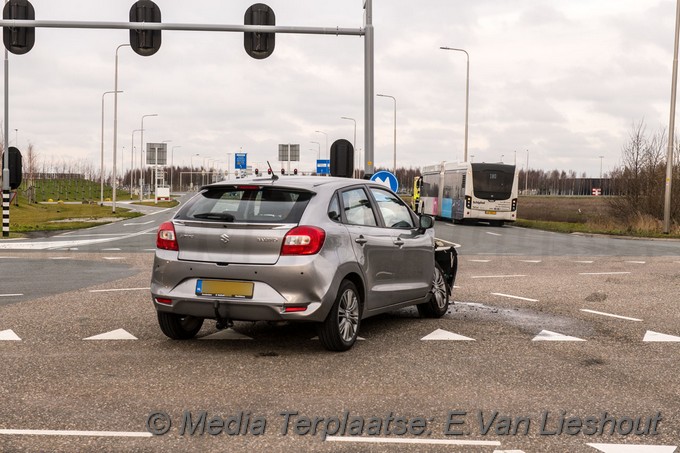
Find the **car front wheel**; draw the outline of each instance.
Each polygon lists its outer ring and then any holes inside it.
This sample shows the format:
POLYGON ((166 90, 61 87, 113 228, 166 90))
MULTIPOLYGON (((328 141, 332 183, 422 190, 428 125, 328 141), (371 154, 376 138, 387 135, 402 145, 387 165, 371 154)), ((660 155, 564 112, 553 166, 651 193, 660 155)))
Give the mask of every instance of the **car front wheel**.
POLYGON ((346 280, 341 283, 334 305, 324 322, 320 325, 319 332, 319 337, 321 342, 326 349, 332 351, 345 351, 351 348, 355 342, 357 338, 360 322, 360 304, 358 292, 355 285, 350 281, 346 280))
POLYGON ((440 266, 435 263, 432 288, 430 291, 428 301, 417 306, 419 313, 422 317, 435 318, 440 318, 446 313, 449 303, 449 289, 444 277, 444 273, 440 266))
POLYGON ((202 326, 204 319, 191 316, 185 316, 171 313, 157 312, 157 314, 159 325, 163 333, 168 337, 175 340, 185 340, 193 338, 198 333, 202 326))

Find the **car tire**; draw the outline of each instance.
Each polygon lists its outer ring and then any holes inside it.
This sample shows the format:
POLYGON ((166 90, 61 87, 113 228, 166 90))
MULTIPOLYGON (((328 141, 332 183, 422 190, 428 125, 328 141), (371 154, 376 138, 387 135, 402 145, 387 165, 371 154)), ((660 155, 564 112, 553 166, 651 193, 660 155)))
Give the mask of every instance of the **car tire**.
POLYGON ((433 318, 440 318, 448 311, 450 290, 445 280, 444 272, 436 262, 435 264, 432 287, 429 293, 427 302, 417 305, 418 312, 422 317, 433 318))
POLYGON ((168 337, 175 340, 185 340, 193 338, 201 330, 204 319, 190 316, 184 316, 171 313, 157 312, 157 314, 159 325, 163 333, 168 337))
POLYGON ((360 322, 361 309, 360 297, 356 287, 350 280, 344 280, 340 285, 333 307, 324 321, 319 325, 319 338, 321 343, 327 350, 334 351, 345 351, 351 348, 357 339, 360 322))

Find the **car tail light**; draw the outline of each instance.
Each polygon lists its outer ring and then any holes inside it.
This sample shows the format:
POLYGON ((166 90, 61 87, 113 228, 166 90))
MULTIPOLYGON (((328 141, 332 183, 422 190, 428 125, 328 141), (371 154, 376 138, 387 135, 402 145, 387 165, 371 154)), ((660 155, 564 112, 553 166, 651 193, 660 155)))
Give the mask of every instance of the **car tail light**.
POLYGON ((173 223, 169 221, 164 223, 160 225, 157 235, 157 239, 156 244, 157 248, 162 249, 168 250, 179 251, 176 235, 173 223))
POLYGON ((301 312, 306 311, 307 307, 305 306, 286 306, 284 310, 285 313, 297 312, 301 312))
POLYGON ((317 227, 309 226, 299 226, 289 231, 285 236, 281 251, 281 255, 310 255, 318 253, 322 246, 325 240, 325 231, 317 227))
POLYGON ((165 298, 161 298, 157 297, 156 299, 155 297, 156 302, 163 304, 171 305, 172 303, 172 299, 165 298))

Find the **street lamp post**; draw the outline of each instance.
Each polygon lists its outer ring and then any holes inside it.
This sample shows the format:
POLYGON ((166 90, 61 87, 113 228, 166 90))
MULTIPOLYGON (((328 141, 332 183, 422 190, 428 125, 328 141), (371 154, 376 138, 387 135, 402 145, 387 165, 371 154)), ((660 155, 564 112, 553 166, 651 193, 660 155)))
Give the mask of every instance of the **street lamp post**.
POLYGON ((466 71, 466 94, 465 127, 464 150, 464 161, 467 162, 468 152, 468 124, 469 102, 469 56, 468 52, 463 49, 447 47, 440 47, 440 49, 445 50, 464 52, 466 55, 467 68, 466 71))
POLYGON ((191 175, 191 186, 190 186, 193 190, 193 172, 194 174, 193 168, 194 170, 193 161, 193 157, 197 157, 201 155, 198 153, 195 154, 192 154, 190 157, 191 175))
POLYGON ((528 186, 529 168, 528 170, 529 162, 529 151, 528 149, 526 150, 527 156, 526 166, 525 179, 525 196, 528 192, 528 186))
POLYGON ((148 114, 141 117, 141 125, 140 132, 141 130, 140 147, 140 202, 143 201, 143 195, 144 173, 144 165, 143 161, 144 147, 143 134, 144 136, 144 128, 143 126, 144 122, 144 118, 149 117, 155 117, 159 114, 148 114))
POLYGON ((317 156, 317 160, 320 160, 320 142, 312 141, 310 143, 316 144, 318 145, 317 156))
POLYGON ((325 135, 325 149, 327 153, 329 152, 328 147, 328 134, 322 131, 317 130, 316 133, 320 133, 324 135, 325 135))
POLYGON ((678 57, 680 37, 680 0, 676 1, 676 18, 675 29, 674 52, 672 75, 670 116, 669 121, 669 132, 667 152, 664 203, 664 210, 663 233, 670 234, 671 218, 671 196, 673 169, 673 158, 675 118, 677 87, 678 57))
POLYGON ((133 177, 135 173, 134 164, 134 136, 135 132, 141 131, 141 129, 136 129, 132 131, 131 148, 131 177, 130 194, 131 200, 133 199, 132 188, 134 185, 134 179, 133 177))
MULTIPOLYGON (((104 199, 103 195, 104 193, 104 99, 106 94, 114 93, 114 91, 107 91, 102 94, 102 109, 101 132, 101 148, 100 171, 100 205, 103 205, 104 199)), ((14 130, 18 133, 18 129, 14 130)))
POLYGON ((112 212, 115 213, 116 207, 116 184, 117 175, 116 170, 117 148, 117 104, 118 84, 118 52, 121 47, 130 46, 130 44, 121 44, 116 49, 115 55, 114 100, 114 120, 113 143, 113 165, 112 198, 112 212))
POLYGON ((395 97, 388 95, 381 94, 377 94, 377 96, 391 98, 394 102, 394 145, 393 166, 393 170, 395 177, 396 175, 396 124, 397 102, 395 97))
POLYGON ((173 183, 174 165, 174 149, 177 148, 181 147, 181 145, 176 145, 178 146, 173 146, 171 152, 171 157, 170 176, 170 189, 172 192, 173 187, 173 183))

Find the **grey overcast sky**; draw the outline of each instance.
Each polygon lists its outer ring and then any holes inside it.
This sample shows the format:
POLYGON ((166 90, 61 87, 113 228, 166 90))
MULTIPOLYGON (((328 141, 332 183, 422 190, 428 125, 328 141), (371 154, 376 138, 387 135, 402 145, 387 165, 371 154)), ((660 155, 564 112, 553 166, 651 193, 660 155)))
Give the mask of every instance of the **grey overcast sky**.
MULTIPOLYGON (((374 0, 375 52, 375 91, 397 98, 397 165, 418 167, 442 161, 457 161, 463 157, 465 101, 465 54, 438 49, 443 46, 464 48, 470 55, 469 153, 477 161, 505 161, 525 167, 528 149, 530 168, 570 170, 599 177, 601 158, 605 173, 620 163, 621 148, 634 123, 644 119, 650 133, 668 125, 676 2, 669 0, 423 0, 374 0)), ((163 32, 162 48, 152 57, 141 57, 125 46, 119 54, 118 140, 125 170, 130 167, 132 130, 139 129, 142 115, 157 113, 159 117, 145 119, 145 142, 171 141, 175 164, 201 163, 208 157, 226 169, 227 153, 248 152, 248 161, 263 169, 265 160, 276 161, 278 143, 300 143, 302 158, 300 169, 312 169, 320 141, 322 158, 326 156, 324 130, 330 143, 339 138, 353 139, 353 124, 341 116, 357 119, 357 148, 363 149, 363 37, 279 34, 272 57, 255 61, 244 52, 242 33, 163 32)), ((23 56, 10 55, 10 144, 24 150, 30 140, 43 160, 91 163, 99 168, 102 93, 114 88, 115 47, 129 42, 128 30, 72 30, 39 28, 34 49, 23 56)), ((363 0, 267 0, 276 14, 277 25, 360 28, 363 24, 363 0)), ((240 24, 252 0, 211 0, 193 1, 157 0, 165 23, 240 24)), ((38 20, 127 21, 132 0, 32 0, 38 20)), ((393 101, 387 98, 375 98, 375 165, 391 167, 393 148, 393 101)), ((106 95, 105 154, 109 170, 112 157, 113 96, 106 95)), ((135 161, 138 157, 140 133, 135 133, 135 161)))

